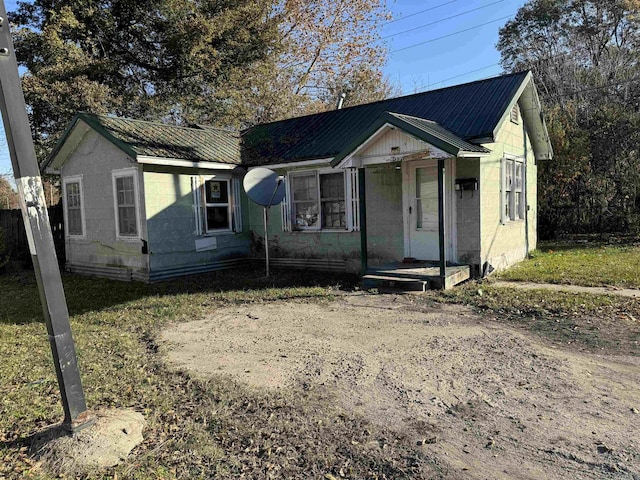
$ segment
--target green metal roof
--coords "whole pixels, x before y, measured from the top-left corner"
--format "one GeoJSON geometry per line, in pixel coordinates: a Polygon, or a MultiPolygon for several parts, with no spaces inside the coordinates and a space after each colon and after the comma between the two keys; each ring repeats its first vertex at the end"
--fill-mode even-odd
{"type": "Polygon", "coordinates": [[[332,160],[331,165],[336,166],[365,142],[381,128],[386,125],[392,125],[452,155],[457,156],[462,152],[466,152],[474,154],[483,154],[490,153],[490,150],[482,146],[466,142],[442,127],[435,122],[414,117],[390,112],[385,112],[374,122],[357,138],[337,155],[332,160]]]}
{"type": "Polygon", "coordinates": [[[240,164],[240,150],[239,137],[237,133],[213,128],[191,127],[185,127],[145,121],[83,113],[79,113],[75,117],[50,155],[45,165],[53,159],[79,120],[84,122],[134,159],[140,156],[186,160],[196,162],[209,162],[231,164],[240,164]]]}
{"type": "Polygon", "coordinates": [[[528,76],[530,72],[521,72],[455,86],[312,115],[255,126],[243,132],[242,141],[243,165],[264,165],[334,157],[342,152],[366,131],[387,112],[413,117],[416,128],[443,129],[463,141],[468,142],[478,139],[492,138],[498,125],[528,76]],[[428,120],[434,122],[438,127],[428,126],[425,122],[418,126],[416,122],[424,122],[428,120]]]}

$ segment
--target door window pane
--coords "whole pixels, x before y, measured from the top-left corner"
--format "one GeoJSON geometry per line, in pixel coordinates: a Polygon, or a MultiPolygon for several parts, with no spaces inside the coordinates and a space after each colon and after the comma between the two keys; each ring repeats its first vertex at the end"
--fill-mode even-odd
{"type": "Polygon", "coordinates": [[[438,195],[437,168],[434,166],[416,167],[416,197],[415,201],[416,209],[416,217],[415,224],[417,229],[429,231],[438,231],[438,195]]]}

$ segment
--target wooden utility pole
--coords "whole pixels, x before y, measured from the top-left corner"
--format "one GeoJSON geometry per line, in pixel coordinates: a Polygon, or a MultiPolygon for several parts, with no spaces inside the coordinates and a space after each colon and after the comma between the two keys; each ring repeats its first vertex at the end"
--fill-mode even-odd
{"type": "Polygon", "coordinates": [[[69,316],[48,215],[41,178],[37,162],[16,61],[4,0],[0,0],[0,106],[22,213],[45,319],[64,411],[64,424],[70,431],[76,431],[93,423],[88,416],[69,320],[69,316]]]}

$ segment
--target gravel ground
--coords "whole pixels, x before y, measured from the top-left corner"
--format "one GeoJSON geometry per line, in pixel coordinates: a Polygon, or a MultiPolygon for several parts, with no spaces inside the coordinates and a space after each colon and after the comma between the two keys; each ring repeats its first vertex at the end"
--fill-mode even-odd
{"type": "Polygon", "coordinates": [[[431,307],[417,306],[410,295],[362,295],[347,295],[330,302],[277,302],[218,309],[206,319],[174,325],[164,332],[162,350],[171,363],[205,377],[228,375],[257,388],[325,389],[332,392],[346,411],[395,430],[415,440],[415,448],[427,453],[456,478],[481,479],[594,479],[599,478],[640,479],[640,358],[636,356],[604,356],[554,348],[538,338],[477,316],[465,307],[441,305],[431,307]]]}

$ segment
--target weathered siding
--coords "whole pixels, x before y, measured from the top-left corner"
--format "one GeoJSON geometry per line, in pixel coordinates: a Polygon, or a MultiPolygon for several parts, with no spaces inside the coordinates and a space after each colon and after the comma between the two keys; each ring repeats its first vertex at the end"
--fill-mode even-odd
{"type": "Polygon", "coordinates": [[[371,265],[377,265],[389,262],[402,260],[404,256],[404,239],[402,173],[401,169],[395,169],[400,163],[367,167],[365,171],[367,226],[367,236],[368,258],[371,265]]]}
{"type": "Polygon", "coordinates": [[[537,170],[531,145],[527,135],[525,151],[525,136],[521,117],[519,123],[514,123],[507,117],[500,129],[495,143],[484,145],[493,151],[491,155],[482,159],[480,168],[481,252],[482,263],[487,262],[497,269],[503,269],[525,258],[528,251],[536,247],[537,208],[537,191],[536,186],[537,170]],[[529,240],[528,245],[525,236],[526,224],[524,220],[501,223],[501,162],[505,153],[520,156],[526,156],[526,204],[525,209],[528,219],[529,240]]]}
{"type": "MultiPolygon", "coordinates": [[[[66,249],[67,267],[73,271],[75,266],[83,266],[82,273],[93,273],[127,279],[136,278],[145,278],[148,274],[148,257],[142,253],[142,239],[146,239],[146,232],[143,217],[140,222],[142,227],[138,239],[128,240],[117,240],[116,235],[116,224],[112,176],[111,171],[119,169],[138,167],[129,157],[94,131],[89,131],[82,140],[61,170],[61,178],[82,175],[83,197],[86,229],[84,238],[66,238],[66,249]]],[[[143,215],[144,209],[141,180],[142,174],[138,173],[139,202],[138,215],[143,215]]]]}
{"type": "Polygon", "coordinates": [[[208,234],[207,238],[215,237],[216,247],[210,250],[197,252],[195,243],[196,239],[196,228],[191,178],[196,173],[192,170],[144,165],[144,175],[146,215],[149,234],[149,255],[152,280],[194,271],[205,271],[208,266],[216,267],[216,262],[229,259],[250,256],[250,236],[246,225],[248,217],[246,198],[243,198],[242,212],[243,216],[243,233],[208,234]]]}
{"type": "MultiPolygon", "coordinates": [[[[271,258],[284,258],[344,260],[346,270],[354,273],[360,270],[360,232],[338,231],[283,231],[282,221],[281,206],[276,204],[269,209],[268,233],[269,237],[269,250],[271,258]]],[[[253,253],[258,256],[264,256],[264,232],[263,207],[248,200],[249,209],[248,227],[251,231],[253,236],[253,253]]],[[[282,169],[277,172],[282,175],[286,175],[287,170],[282,169]]],[[[310,169],[302,167],[298,169],[290,169],[288,172],[299,170],[310,169]]]]}
{"type": "MultiPolygon", "coordinates": [[[[467,190],[455,192],[457,213],[456,217],[457,235],[457,258],[459,263],[475,265],[480,265],[481,250],[480,233],[480,217],[481,187],[479,182],[478,190],[472,191],[467,190]]],[[[480,176],[480,159],[475,158],[458,158],[456,161],[456,178],[474,178],[478,179],[480,176]]]]}
{"type": "Polygon", "coordinates": [[[447,153],[436,147],[412,136],[394,127],[382,135],[374,142],[361,150],[356,157],[361,159],[365,164],[368,160],[374,162],[388,162],[397,161],[404,156],[410,156],[413,154],[420,154],[420,157],[442,158],[450,156],[447,153]]]}

